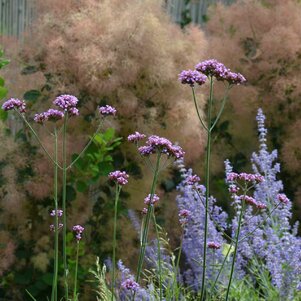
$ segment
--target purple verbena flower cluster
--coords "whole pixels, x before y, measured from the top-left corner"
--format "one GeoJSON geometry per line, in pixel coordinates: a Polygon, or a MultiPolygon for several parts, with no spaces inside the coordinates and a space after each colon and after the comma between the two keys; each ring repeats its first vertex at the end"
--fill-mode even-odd
{"type": "Polygon", "coordinates": [[[179,215],[179,221],[181,225],[181,226],[185,226],[186,225],[191,214],[191,212],[189,210],[185,209],[181,209],[179,212],[178,217],[179,215]]]}
{"type": "Polygon", "coordinates": [[[154,205],[158,202],[160,198],[155,194],[151,195],[150,193],[144,200],[144,204],[149,205],[154,205]]]}
{"type": "Polygon", "coordinates": [[[233,72],[223,64],[219,62],[215,59],[210,59],[199,63],[195,66],[195,70],[186,70],[182,71],[179,75],[179,79],[182,84],[189,84],[192,88],[195,84],[202,85],[206,82],[207,75],[209,77],[215,77],[219,81],[225,81],[229,83],[229,85],[237,85],[244,84],[246,81],[245,77],[242,74],[233,72]]]}
{"type": "MultiPolygon", "coordinates": [[[[52,210],[50,213],[50,216],[53,217],[58,216],[59,218],[62,217],[63,213],[63,210],[58,209],[56,212],[56,210],[52,210]]],[[[50,230],[50,231],[55,232],[55,226],[56,225],[52,224],[49,226],[50,230]]],[[[60,230],[63,226],[63,224],[59,222],[58,225],[58,230],[60,230]]]]}
{"type": "Polygon", "coordinates": [[[133,134],[130,134],[128,137],[128,141],[131,142],[137,143],[138,142],[144,139],[145,137],[146,139],[146,135],[138,132],[137,131],[133,134]]]}
{"type": "Polygon", "coordinates": [[[172,144],[169,140],[163,137],[160,137],[156,135],[150,135],[146,141],[146,145],[138,147],[138,149],[139,153],[143,156],[148,156],[152,154],[159,153],[165,154],[169,157],[174,157],[172,158],[178,159],[183,158],[185,153],[180,146],[172,144]]]}
{"type": "Polygon", "coordinates": [[[41,124],[49,120],[50,121],[55,121],[53,122],[60,120],[64,118],[64,113],[58,110],[54,109],[49,109],[48,111],[37,114],[35,114],[34,119],[35,122],[41,124]]]}
{"type": "Polygon", "coordinates": [[[119,170],[111,172],[110,172],[108,176],[109,179],[117,183],[117,184],[122,186],[127,184],[128,182],[129,175],[124,171],[120,171],[119,170]]]}
{"type": "Polygon", "coordinates": [[[75,236],[77,241],[80,241],[82,237],[82,234],[84,230],[84,229],[85,228],[80,225],[74,225],[72,229],[76,236],[75,236]]]}
{"type": "Polygon", "coordinates": [[[214,242],[208,242],[207,246],[208,246],[209,249],[217,250],[221,248],[222,245],[220,243],[214,242]]]}
{"type": "Polygon", "coordinates": [[[117,110],[113,107],[109,105],[107,105],[105,106],[99,107],[99,113],[104,116],[108,116],[111,115],[115,116],[117,112],[117,110]]]}
{"type": "Polygon", "coordinates": [[[78,100],[75,96],[66,94],[56,97],[56,98],[53,102],[53,104],[57,106],[63,110],[66,111],[68,111],[73,108],[76,108],[78,101],[78,100]]]}
{"type": "Polygon", "coordinates": [[[26,109],[26,105],[24,101],[15,98],[11,98],[3,103],[2,108],[4,111],[8,111],[14,109],[20,110],[18,111],[21,113],[25,113],[26,109]]]}
{"type": "Polygon", "coordinates": [[[63,210],[57,209],[59,210],[53,210],[51,211],[50,216],[54,217],[55,216],[61,217],[63,214],[63,210]]]}
{"type": "Polygon", "coordinates": [[[180,80],[182,84],[189,84],[192,88],[195,84],[202,85],[206,82],[207,78],[208,77],[198,71],[194,70],[183,70],[179,75],[179,80],[180,80]]]}
{"type": "Polygon", "coordinates": [[[231,72],[231,70],[225,67],[225,65],[219,62],[215,59],[210,59],[205,61],[198,63],[195,67],[196,70],[208,76],[212,76],[216,78],[217,80],[222,81],[226,81],[230,84],[235,84],[237,85],[242,84],[246,82],[246,80],[243,75],[239,73],[235,73],[231,72]]]}

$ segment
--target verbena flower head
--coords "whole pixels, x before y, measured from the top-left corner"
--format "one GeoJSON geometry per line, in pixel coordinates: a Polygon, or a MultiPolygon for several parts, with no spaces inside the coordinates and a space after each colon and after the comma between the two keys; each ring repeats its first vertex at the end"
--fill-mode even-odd
{"type": "Polygon", "coordinates": [[[252,205],[257,206],[257,202],[253,197],[246,195],[243,195],[239,196],[239,199],[246,202],[248,204],[252,205]]]}
{"type": "Polygon", "coordinates": [[[139,153],[143,156],[148,156],[157,152],[164,154],[165,154],[170,157],[173,157],[177,159],[183,158],[183,157],[185,153],[180,146],[172,144],[169,140],[163,137],[160,137],[156,135],[150,135],[146,141],[146,145],[138,148],[139,153]]]}
{"type": "Polygon", "coordinates": [[[158,202],[160,198],[155,194],[151,195],[150,193],[144,200],[144,204],[149,205],[154,205],[158,202]]]}
{"type": "Polygon", "coordinates": [[[14,98],[12,98],[3,103],[2,108],[4,111],[8,111],[14,109],[14,108],[19,110],[20,113],[25,113],[26,109],[26,105],[24,101],[14,98]]]}
{"type": "Polygon", "coordinates": [[[122,185],[122,186],[127,184],[128,182],[129,175],[124,171],[122,171],[116,170],[118,171],[110,172],[109,175],[109,179],[116,182],[117,184],[122,185]]]}
{"type": "Polygon", "coordinates": [[[215,59],[211,59],[198,63],[195,67],[197,71],[201,72],[206,75],[215,77],[217,80],[222,81],[226,81],[230,84],[233,85],[237,85],[245,83],[246,81],[245,77],[242,74],[238,73],[231,72],[231,70],[225,67],[225,65],[219,62],[215,59]]]}
{"type": "MultiPolygon", "coordinates": [[[[51,224],[49,227],[51,232],[55,232],[55,225],[51,224]]],[[[60,222],[58,225],[58,230],[60,230],[63,226],[62,222],[61,224],[60,222]]]]}
{"type": "Polygon", "coordinates": [[[75,96],[66,94],[64,95],[58,96],[53,102],[53,104],[59,107],[65,111],[69,111],[71,109],[76,107],[78,102],[78,100],[75,96]]]}
{"type": "Polygon", "coordinates": [[[200,72],[208,76],[213,76],[217,78],[218,79],[223,79],[228,70],[225,66],[225,65],[219,62],[215,59],[211,59],[198,63],[195,67],[195,69],[200,72]]]}
{"type": "Polygon", "coordinates": [[[289,203],[289,200],[285,194],[281,193],[282,194],[278,194],[277,197],[278,201],[282,203],[287,204],[289,203]]]}
{"type": "Polygon", "coordinates": [[[35,114],[34,119],[35,122],[41,124],[49,120],[50,121],[57,121],[64,118],[64,113],[58,110],[54,109],[49,109],[48,111],[37,114],[35,114]]]}
{"type": "Polygon", "coordinates": [[[68,110],[69,116],[78,116],[79,114],[79,110],[77,108],[73,107],[72,107],[68,110]]]}
{"type": "Polygon", "coordinates": [[[41,124],[42,124],[46,121],[48,120],[48,116],[47,116],[46,112],[42,112],[42,113],[35,114],[34,119],[35,122],[41,124]]]}
{"type": "Polygon", "coordinates": [[[59,210],[52,210],[50,214],[50,216],[54,216],[52,217],[56,216],[61,217],[63,214],[63,210],[57,209],[59,210]]]}
{"type": "Polygon", "coordinates": [[[122,287],[123,288],[127,290],[136,291],[140,288],[139,284],[132,279],[128,279],[124,281],[123,281],[121,285],[122,287]]]}
{"type": "Polygon", "coordinates": [[[135,133],[128,136],[128,141],[131,142],[137,143],[137,142],[142,140],[147,137],[146,136],[145,134],[142,134],[136,131],[135,133]]]}
{"type": "Polygon", "coordinates": [[[143,208],[141,212],[142,215],[146,215],[148,211],[148,209],[147,208],[143,208]]]}
{"type": "Polygon", "coordinates": [[[73,229],[73,233],[74,231],[76,235],[76,239],[79,241],[80,241],[82,237],[81,236],[84,230],[84,229],[85,228],[80,225],[75,225],[74,227],[73,225],[72,231],[73,229]]]}
{"type": "Polygon", "coordinates": [[[107,105],[105,106],[99,107],[99,113],[104,116],[108,116],[111,115],[115,116],[117,112],[117,110],[113,107],[109,105],[107,105]]]}
{"type": "Polygon", "coordinates": [[[255,182],[259,183],[264,181],[264,177],[259,174],[255,174],[241,173],[229,172],[231,173],[227,173],[227,178],[226,178],[228,182],[238,181],[239,180],[247,182],[255,182]]]}
{"type": "Polygon", "coordinates": [[[216,242],[208,242],[207,247],[208,245],[208,248],[216,250],[221,248],[221,244],[216,242]]]}
{"type": "Polygon", "coordinates": [[[179,75],[179,80],[180,80],[182,84],[189,84],[192,88],[195,84],[202,85],[206,82],[207,78],[205,75],[195,70],[183,70],[179,75]]]}
{"type": "Polygon", "coordinates": [[[200,182],[200,177],[196,175],[192,175],[190,177],[189,175],[186,179],[187,183],[187,185],[194,185],[200,182]]]}
{"type": "Polygon", "coordinates": [[[179,221],[182,226],[186,225],[190,216],[191,216],[191,212],[189,210],[185,209],[181,209],[179,212],[178,217],[179,215],[179,221]]]}

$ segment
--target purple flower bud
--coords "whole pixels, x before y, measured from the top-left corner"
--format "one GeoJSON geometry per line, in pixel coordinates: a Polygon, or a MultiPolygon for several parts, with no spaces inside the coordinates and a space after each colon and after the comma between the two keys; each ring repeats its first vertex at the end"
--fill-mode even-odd
{"type": "MultiPolygon", "coordinates": [[[[55,121],[53,122],[60,120],[64,118],[64,113],[58,110],[54,109],[49,109],[45,114],[47,115],[47,119],[50,121],[55,121]]],[[[41,114],[43,114],[42,112],[41,114]]]]}
{"type": "Polygon", "coordinates": [[[78,116],[79,114],[79,110],[77,108],[73,107],[71,108],[69,108],[68,111],[70,117],[74,116],[78,116]]]}
{"type": "Polygon", "coordinates": [[[142,215],[146,215],[148,211],[148,209],[147,208],[143,208],[141,212],[142,215]]]}
{"type": "Polygon", "coordinates": [[[128,136],[128,141],[131,142],[135,142],[135,143],[146,138],[146,135],[144,134],[142,134],[136,131],[135,133],[128,136]]]}
{"type": "Polygon", "coordinates": [[[142,146],[138,148],[138,152],[143,156],[150,156],[148,155],[153,154],[157,151],[156,150],[154,147],[150,146],[142,146]]]}
{"type": "Polygon", "coordinates": [[[289,199],[285,196],[287,195],[280,193],[282,194],[278,194],[277,197],[278,201],[279,201],[285,204],[289,203],[289,199]]]}
{"type": "Polygon", "coordinates": [[[266,205],[260,202],[257,202],[256,208],[257,206],[257,208],[263,210],[261,209],[265,209],[268,207],[266,205]]]}
{"type": "Polygon", "coordinates": [[[181,225],[181,226],[185,226],[187,224],[188,220],[188,219],[191,215],[191,211],[184,209],[182,209],[180,210],[178,215],[180,219],[179,220],[179,221],[181,225]]]}
{"type": "Polygon", "coordinates": [[[18,99],[12,98],[3,103],[2,108],[2,109],[6,111],[11,110],[15,108],[19,110],[21,113],[25,113],[26,109],[26,105],[24,101],[18,99]]]}
{"type": "Polygon", "coordinates": [[[50,214],[50,216],[54,216],[53,217],[57,215],[59,217],[61,217],[63,214],[63,210],[58,209],[56,212],[56,210],[52,210],[50,214]]]}
{"type": "Polygon", "coordinates": [[[229,189],[229,192],[233,194],[237,193],[240,189],[239,187],[233,184],[231,186],[230,184],[228,191],[229,189]]]}
{"type": "Polygon", "coordinates": [[[144,204],[149,205],[149,204],[154,205],[158,202],[160,198],[155,194],[151,195],[150,193],[144,200],[144,204]]]}
{"type": "Polygon", "coordinates": [[[99,113],[102,115],[106,116],[110,115],[114,115],[115,116],[117,111],[114,107],[107,105],[106,106],[100,107],[99,108],[99,113]]]}
{"type": "Polygon", "coordinates": [[[192,186],[196,184],[200,181],[200,177],[196,175],[191,175],[187,177],[186,180],[187,185],[191,185],[192,186]]]}
{"type": "Polygon", "coordinates": [[[193,87],[195,83],[202,85],[206,82],[207,78],[206,76],[195,70],[183,70],[179,75],[179,80],[180,80],[182,84],[187,84],[193,87]]]}
{"type": "Polygon", "coordinates": [[[41,124],[42,124],[49,119],[48,118],[48,117],[46,112],[42,112],[44,113],[35,114],[34,119],[35,122],[41,124]]]}
{"type": "Polygon", "coordinates": [[[247,195],[242,195],[238,198],[241,200],[243,200],[247,203],[251,205],[257,206],[257,202],[254,198],[247,195]]]}
{"type": "Polygon", "coordinates": [[[118,171],[110,172],[108,177],[109,177],[110,180],[114,181],[120,185],[126,185],[128,182],[129,175],[124,171],[122,171],[116,170],[118,171]]]}
{"type": "Polygon", "coordinates": [[[220,244],[216,242],[208,242],[207,247],[208,245],[208,248],[216,250],[221,248],[221,244],[220,244]]]}
{"type": "Polygon", "coordinates": [[[82,232],[83,234],[84,229],[85,228],[80,225],[74,225],[76,226],[72,226],[74,227],[72,228],[76,235],[76,238],[78,241],[81,240],[82,237],[81,236],[82,232]]]}
{"type": "Polygon", "coordinates": [[[59,107],[65,111],[69,111],[68,110],[77,106],[78,100],[75,96],[71,95],[69,95],[65,94],[65,95],[58,96],[53,102],[53,104],[59,107]]]}
{"type": "MultiPolygon", "coordinates": [[[[49,227],[51,232],[55,232],[55,225],[51,224],[49,227]]],[[[58,225],[58,230],[60,230],[63,226],[62,222],[61,224],[60,222],[58,225]]]]}
{"type": "Polygon", "coordinates": [[[139,284],[132,279],[128,279],[124,281],[123,281],[121,285],[122,288],[127,290],[136,291],[139,289],[139,284]]]}

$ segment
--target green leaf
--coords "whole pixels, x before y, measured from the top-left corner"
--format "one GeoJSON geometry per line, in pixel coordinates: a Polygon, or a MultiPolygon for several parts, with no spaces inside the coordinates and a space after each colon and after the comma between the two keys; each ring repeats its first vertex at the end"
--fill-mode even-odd
{"type": "Polygon", "coordinates": [[[6,97],[8,90],[7,88],[3,87],[0,86],[0,99],[4,99],[2,98],[6,97]]]}
{"type": "Polygon", "coordinates": [[[41,95],[41,92],[37,90],[31,90],[24,93],[23,98],[27,101],[36,102],[41,95]]]}
{"type": "Polygon", "coordinates": [[[7,120],[8,116],[8,112],[3,110],[4,109],[0,109],[0,120],[5,121],[7,120]]]}
{"type": "Polygon", "coordinates": [[[103,135],[104,140],[109,141],[113,139],[115,134],[115,132],[114,128],[108,128],[104,134],[103,135]]]}
{"type": "Polygon", "coordinates": [[[79,192],[85,192],[88,188],[88,186],[85,182],[81,181],[77,181],[76,183],[76,187],[79,192]]]}
{"type": "Polygon", "coordinates": [[[0,69],[9,64],[11,62],[9,60],[5,59],[1,59],[0,62],[0,69]]]}
{"type": "Polygon", "coordinates": [[[99,174],[103,176],[107,176],[113,169],[113,165],[109,162],[102,162],[98,164],[99,172],[99,174]]]}
{"type": "Polygon", "coordinates": [[[47,273],[43,275],[41,279],[42,279],[42,281],[48,285],[52,285],[53,275],[51,273],[47,273]]]}
{"type": "Polygon", "coordinates": [[[2,88],[3,86],[4,88],[5,82],[4,78],[0,77],[0,85],[2,88]]]}

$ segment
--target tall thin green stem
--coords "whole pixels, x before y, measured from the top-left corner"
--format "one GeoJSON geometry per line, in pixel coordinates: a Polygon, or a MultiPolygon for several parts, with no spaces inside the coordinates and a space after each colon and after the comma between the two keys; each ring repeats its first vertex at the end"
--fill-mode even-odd
{"type": "Polygon", "coordinates": [[[157,246],[158,257],[159,277],[159,291],[160,301],[161,301],[163,297],[162,292],[163,294],[162,287],[162,267],[161,252],[161,248],[160,237],[155,215],[154,211],[154,209],[152,213],[153,219],[153,221],[155,229],[156,234],[157,246]]]}
{"type": "MultiPolygon", "coordinates": [[[[52,289],[51,301],[57,301],[57,291],[58,269],[58,240],[59,234],[58,213],[58,166],[56,163],[54,166],[54,198],[55,218],[55,230],[54,234],[55,234],[54,255],[54,271],[52,289]]],[[[54,135],[55,141],[54,145],[55,149],[54,150],[55,162],[58,162],[58,142],[57,131],[55,127],[54,131],[54,135]]]]}
{"type": "Polygon", "coordinates": [[[77,301],[77,282],[78,268],[78,264],[79,252],[79,248],[80,240],[77,240],[76,257],[75,276],[74,274],[74,288],[73,301],[77,301]]]}
{"type": "Polygon", "coordinates": [[[228,301],[231,284],[233,276],[235,263],[238,246],[240,230],[242,221],[242,219],[244,211],[244,203],[243,201],[242,205],[239,218],[238,225],[235,242],[235,247],[233,255],[231,269],[228,286],[227,289],[226,297],[225,301],[228,301]]]}
{"type": "Polygon", "coordinates": [[[205,174],[206,182],[206,190],[205,211],[204,234],[203,256],[202,269],[202,274],[201,297],[201,301],[205,300],[205,288],[206,266],[207,247],[208,225],[208,215],[209,199],[210,193],[209,189],[210,179],[209,180],[210,174],[210,165],[211,143],[211,115],[213,99],[213,79],[211,75],[210,80],[210,92],[208,105],[207,112],[207,134],[206,157],[206,170],[205,174]]]}
{"type": "Polygon", "coordinates": [[[179,273],[180,258],[181,258],[183,244],[184,236],[184,227],[183,230],[183,234],[181,238],[179,249],[178,255],[175,268],[174,277],[173,293],[172,300],[176,301],[177,300],[178,300],[179,295],[177,281],[177,277],[179,273]],[[176,289],[176,296],[175,293],[175,287],[176,289]]]}
{"type": "Polygon", "coordinates": [[[117,221],[118,209],[118,205],[119,197],[121,189],[120,184],[119,186],[117,182],[116,184],[115,194],[114,213],[114,224],[113,237],[112,264],[112,289],[111,300],[113,301],[114,299],[114,293],[116,282],[115,268],[116,262],[116,247],[117,243],[116,239],[117,227],[117,221]]]}
{"type": "MultiPolygon", "coordinates": [[[[157,156],[156,165],[155,167],[153,180],[152,182],[150,194],[151,194],[150,203],[148,206],[144,224],[144,227],[142,237],[140,244],[140,251],[139,255],[137,271],[136,276],[136,282],[138,283],[140,279],[143,264],[144,260],[147,241],[151,216],[152,216],[153,206],[151,206],[151,201],[154,195],[154,193],[156,188],[159,172],[159,168],[161,156],[161,153],[158,153],[157,156]]],[[[135,298],[135,294],[134,292],[132,300],[136,299],[135,298]]]]}
{"type": "Polygon", "coordinates": [[[66,154],[66,135],[67,125],[68,115],[66,112],[64,117],[63,132],[63,144],[62,148],[63,154],[63,188],[62,199],[63,221],[63,256],[64,276],[65,298],[66,301],[68,300],[68,272],[69,274],[67,260],[66,247],[67,225],[66,203],[66,197],[67,175],[66,154]]]}

